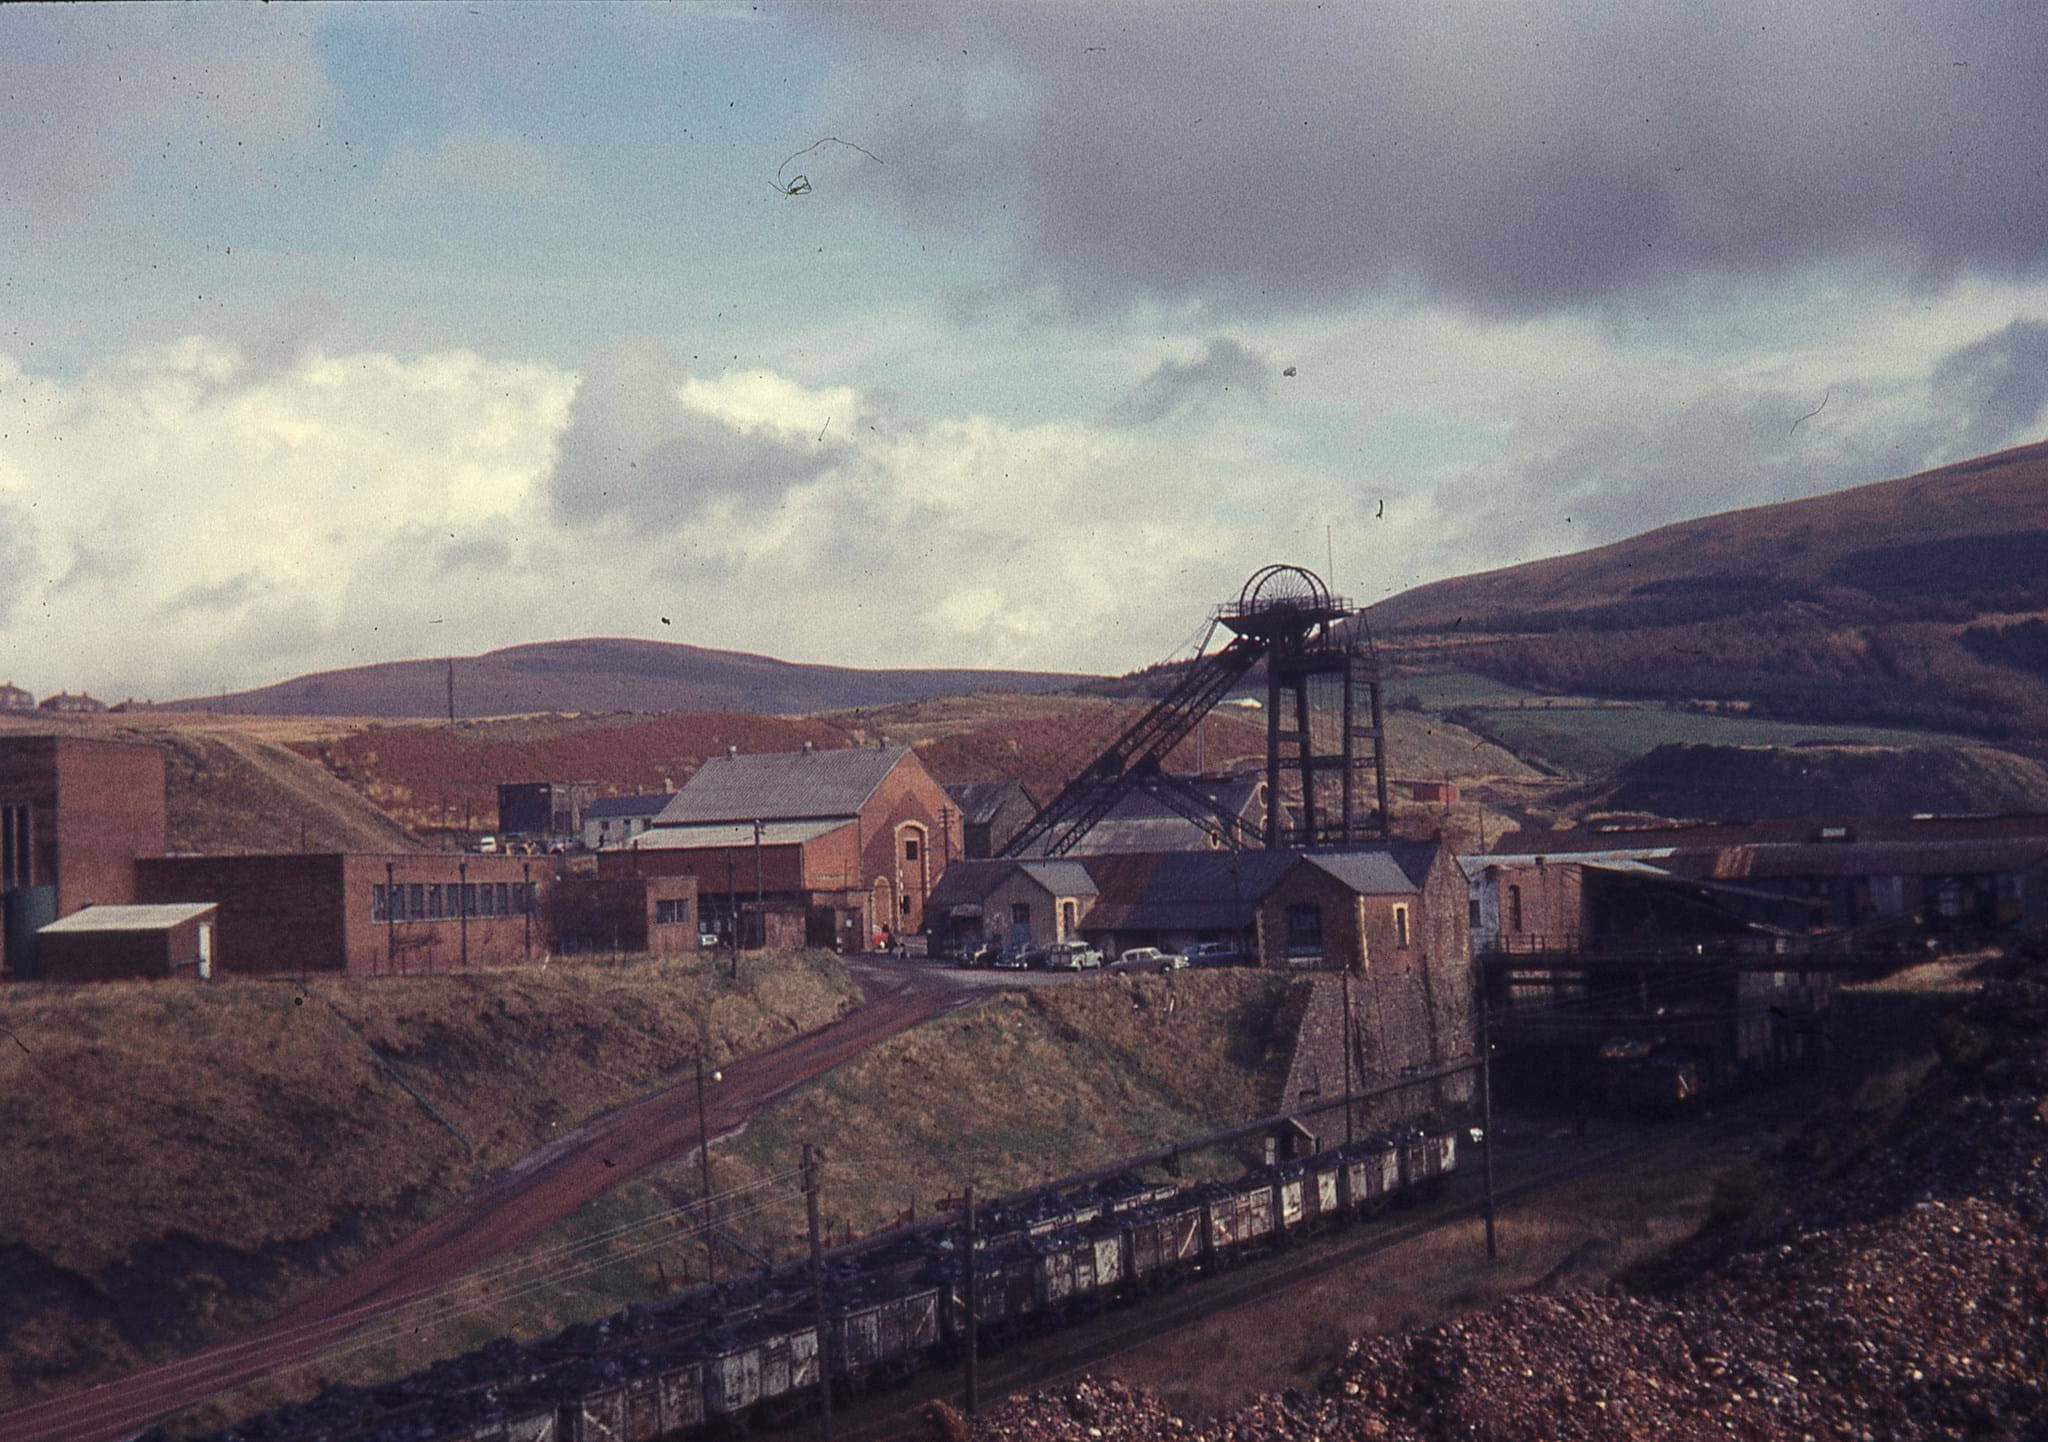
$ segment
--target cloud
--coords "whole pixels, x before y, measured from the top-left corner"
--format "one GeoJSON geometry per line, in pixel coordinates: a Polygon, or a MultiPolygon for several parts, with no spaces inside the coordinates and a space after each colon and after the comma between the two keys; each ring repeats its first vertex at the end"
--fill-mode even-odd
{"type": "Polygon", "coordinates": [[[618,516],[665,531],[681,527],[722,499],[764,504],[819,476],[836,452],[769,419],[758,399],[737,418],[719,412],[705,391],[693,391],[677,358],[658,345],[641,342],[618,345],[599,358],[580,384],[548,486],[556,512],[571,523],[587,524],[618,516]]]}
{"type": "Polygon", "coordinates": [[[1714,5],[1200,7],[1167,13],[1133,3],[989,10],[901,3],[873,13],[821,7],[795,12],[838,52],[837,83],[822,105],[892,163],[868,177],[900,215],[924,230],[1012,236],[1019,278],[1056,284],[1078,314],[1145,301],[1259,312],[1307,312],[1372,293],[1425,291],[1485,314],[1528,314],[1641,295],[1702,275],[1723,282],[1871,256],[1920,283],[1968,272],[2039,275],[2048,260],[2048,118],[2038,78],[2048,71],[2048,12],[2020,0],[1961,7],[1925,0],[1875,9],[1856,0],[1714,5]]]}
{"type": "Polygon", "coordinates": [[[1268,393],[1272,367],[1268,359],[1228,336],[1211,339],[1201,359],[1190,362],[1165,361],[1121,399],[1113,417],[1116,424],[1145,425],[1234,390],[1260,397],[1268,393]]]}
{"type": "Polygon", "coordinates": [[[197,582],[177,592],[162,604],[161,611],[166,617],[175,618],[191,613],[214,614],[238,612],[248,606],[265,588],[264,578],[252,568],[214,582],[197,582]]]}
{"type": "Polygon", "coordinates": [[[410,138],[402,141],[386,156],[378,187],[393,199],[408,200],[449,195],[527,200],[562,199],[578,189],[568,168],[555,150],[517,135],[474,129],[449,133],[428,146],[410,138]]]}
{"type": "Polygon", "coordinates": [[[58,7],[0,17],[0,89],[13,120],[0,155],[0,203],[45,225],[68,224],[93,216],[105,199],[127,188],[144,168],[161,177],[241,171],[264,164],[311,133],[332,93],[302,13],[201,7],[138,7],[113,18],[91,7],[58,7]]]}
{"type": "Polygon", "coordinates": [[[1944,414],[1952,418],[1955,442],[1963,455],[1983,453],[2028,440],[2039,439],[2043,407],[2048,404],[2048,322],[2021,318],[1986,338],[1953,352],[1937,368],[1931,382],[1944,414]]]}

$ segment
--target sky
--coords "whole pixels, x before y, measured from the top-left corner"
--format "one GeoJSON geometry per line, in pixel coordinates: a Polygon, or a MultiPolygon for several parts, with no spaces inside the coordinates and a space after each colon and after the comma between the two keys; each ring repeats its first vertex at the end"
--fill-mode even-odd
{"type": "Polygon", "coordinates": [[[588,635],[631,636],[860,666],[989,666],[1120,672],[1184,653],[1210,610],[1267,561],[1306,563],[1363,604],[1427,581],[1597,545],[1693,515],[1839,490],[2042,437],[2048,398],[2048,11],[2033,3],[1257,4],[516,5],[0,7],[0,552],[0,681],[156,700],[253,686],[314,670],[588,635]]]}

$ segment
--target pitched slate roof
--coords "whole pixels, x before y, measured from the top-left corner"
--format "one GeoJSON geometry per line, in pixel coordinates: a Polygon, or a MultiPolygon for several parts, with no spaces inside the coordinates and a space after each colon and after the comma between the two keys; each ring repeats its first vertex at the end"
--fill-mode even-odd
{"type": "Polygon", "coordinates": [[[893,769],[912,754],[907,747],[837,749],[715,757],[705,762],[656,818],[656,829],[683,824],[720,821],[785,820],[856,816],[893,769]]]}
{"type": "Polygon", "coordinates": [[[583,810],[584,819],[606,819],[658,815],[672,799],[672,793],[659,793],[602,798],[587,804],[583,810]]]}
{"type": "Polygon", "coordinates": [[[1309,853],[1306,860],[1361,895],[1398,895],[1418,893],[1423,886],[1436,849],[1433,844],[1395,842],[1387,846],[1349,851],[1309,853]]]}
{"type": "Polygon", "coordinates": [[[979,904],[1010,872],[1015,863],[1008,860],[956,860],[948,866],[933,886],[926,900],[927,913],[941,912],[979,904]]]}
{"type": "Polygon", "coordinates": [[[1082,862],[1074,860],[1025,859],[1014,863],[1035,881],[1055,896],[1093,896],[1098,894],[1097,884],[1087,868],[1082,862]]]}
{"type": "MultiPolygon", "coordinates": [[[[963,821],[968,824],[985,825],[992,822],[1006,801],[1024,789],[1014,780],[947,784],[944,789],[959,809],[963,821]]],[[[1029,795],[1025,792],[1024,799],[1029,806],[1029,795]]]]}
{"type": "Polygon", "coordinates": [[[1216,930],[1249,926],[1257,901],[1270,891],[1301,858],[1297,852],[1245,850],[1177,852],[1090,857],[1087,865],[1099,888],[1099,898],[1084,923],[1088,930],[1216,930]]]}

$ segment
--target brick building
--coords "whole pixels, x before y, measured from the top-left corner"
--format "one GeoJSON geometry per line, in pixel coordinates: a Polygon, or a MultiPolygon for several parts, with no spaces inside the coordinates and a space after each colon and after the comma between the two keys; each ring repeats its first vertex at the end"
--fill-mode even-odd
{"type": "Polygon", "coordinates": [[[545,841],[558,839],[581,840],[584,810],[594,801],[596,788],[591,783],[539,782],[503,783],[498,786],[499,836],[545,841]]]}
{"type": "Polygon", "coordinates": [[[581,841],[586,848],[593,850],[620,844],[649,828],[672,798],[673,792],[600,798],[583,807],[581,841]]]}
{"type": "Polygon", "coordinates": [[[218,909],[207,903],[91,906],[43,928],[38,935],[42,980],[68,982],[175,978],[200,981],[211,978],[218,909]]]}
{"type": "Polygon", "coordinates": [[[155,746],[68,736],[0,737],[0,909],[4,909],[5,927],[0,929],[0,974],[32,979],[37,973],[37,932],[89,905],[133,902],[135,860],[162,854],[166,829],[164,760],[155,746]]]}
{"type": "Polygon", "coordinates": [[[953,805],[956,825],[942,828],[941,847],[951,858],[986,859],[998,856],[1013,836],[1034,818],[1038,808],[1022,784],[1013,780],[948,784],[944,788],[953,805]]]}
{"type": "Polygon", "coordinates": [[[697,882],[694,877],[633,875],[604,877],[568,876],[555,882],[549,921],[554,949],[565,955],[616,954],[684,955],[698,950],[697,882]]]}
{"type": "Polygon", "coordinates": [[[550,950],[549,914],[554,867],[513,857],[428,853],[329,853],[250,856],[162,857],[135,862],[137,898],[149,903],[214,902],[220,909],[215,973],[228,975],[310,972],[392,974],[506,964],[543,958],[550,950]]]}
{"type": "Polygon", "coordinates": [[[799,752],[728,756],[707,761],[667,805],[650,829],[598,855],[600,876],[644,875],[695,876],[703,917],[720,936],[730,936],[738,914],[743,943],[754,944],[764,923],[744,920],[762,910],[804,913],[809,942],[857,950],[884,930],[910,933],[922,925],[926,900],[946,869],[947,859],[934,846],[950,801],[909,748],[806,749],[799,752]]]}

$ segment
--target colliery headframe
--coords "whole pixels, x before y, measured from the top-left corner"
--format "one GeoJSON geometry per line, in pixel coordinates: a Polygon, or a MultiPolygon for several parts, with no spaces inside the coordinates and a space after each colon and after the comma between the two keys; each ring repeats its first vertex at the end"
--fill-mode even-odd
{"type": "Polygon", "coordinates": [[[1378,661],[1363,612],[1305,567],[1274,563],[1252,574],[1235,599],[1215,608],[1196,654],[1169,691],[1064,786],[1050,804],[1009,842],[1004,856],[1063,856],[1130,793],[1140,790],[1200,825],[1225,847],[1306,848],[1350,846],[1389,840],[1385,737],[1378,661]],[[1165,769],[1166,757],[1263,661],[1265,665],[1266,807],[1262,832],[1165,769]],[[1217,650],[1209,650],[1220,632],[1229,637],[1217,650]]]}

